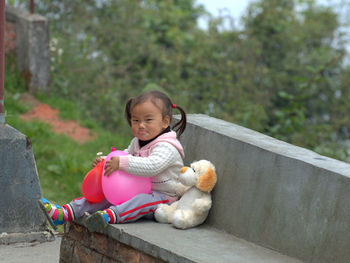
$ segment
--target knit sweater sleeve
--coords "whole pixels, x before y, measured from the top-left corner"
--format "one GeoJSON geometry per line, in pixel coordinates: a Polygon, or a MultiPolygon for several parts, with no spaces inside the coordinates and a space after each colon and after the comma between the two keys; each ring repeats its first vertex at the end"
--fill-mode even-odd
{"type": "Polygon", "coordinates": [[[147,157],[142,157],[127,155],[129,156],[120,156],[120,165],[119,169],[138,176],[145,177],[151,177],[159,174],[170,166],[175,163],[178,158],[179,152],[174,146],[169,143],[165,142],[161,142],[154,147],[151,154],[147,157]]]}

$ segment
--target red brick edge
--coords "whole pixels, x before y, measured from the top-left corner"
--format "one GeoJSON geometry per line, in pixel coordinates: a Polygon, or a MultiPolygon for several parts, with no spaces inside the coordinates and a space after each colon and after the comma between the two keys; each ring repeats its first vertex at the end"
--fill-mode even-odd
{"type": "Polygon", "coordinates": [[[153,257],[137,250],[116,240],[102,234],[89,232],[86,227],[73,223],[66,224],[65,229],[65,233],[61,241],[60,254],[60,263],[82,262],[83,263],[157,263],[165,263],[165,261],[153,257]]]}
{"type": "Polygon", "coordinates": [[[6,21],[5,26],[5,54],[10,53],[8,52],[14,51],[15,53],[16,47],[16,25],[15,23],[6,21]]]}

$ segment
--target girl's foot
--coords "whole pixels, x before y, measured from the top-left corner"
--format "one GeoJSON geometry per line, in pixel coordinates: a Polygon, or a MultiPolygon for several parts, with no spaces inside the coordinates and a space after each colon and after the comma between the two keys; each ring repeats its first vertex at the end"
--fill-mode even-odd
{"type": "Polygon", "coordinates": [[[39,202],[40,209],[41,208],[48,220],[48,221],[52,227],[56,230],[57,229],[57,225],[62,225],[63,223],[64,225],[65,219],[63,208],[60,207],[60,206],[53,204],[46,199],[44,198],[43,198],[37,202],[39,202]]]}
{"type": "Polygon", "coordinates": [[[104,211],[98,211],[91,215],[90,214],[86,220],[86,225],[90,232],[102,232],[108,225],[110,221],[110,219],[106,210],[102,210],[104,211]]]}

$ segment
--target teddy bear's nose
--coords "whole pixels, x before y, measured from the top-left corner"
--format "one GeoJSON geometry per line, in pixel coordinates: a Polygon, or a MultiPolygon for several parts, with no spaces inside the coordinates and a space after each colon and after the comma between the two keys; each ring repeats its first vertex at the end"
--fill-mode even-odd
{"type": "Polygon", "coordinates": [[[180,173],[185,173],[188,169],[190,167],[185,167],[187,166],[183,167],[180,169],[180,173]]]}

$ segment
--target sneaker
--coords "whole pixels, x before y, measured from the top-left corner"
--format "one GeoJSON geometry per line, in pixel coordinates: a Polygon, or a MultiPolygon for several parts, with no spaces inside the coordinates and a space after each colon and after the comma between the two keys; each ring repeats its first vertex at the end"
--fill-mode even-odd
{"type": "Polygon", "coordinates": [[[86,220],[86,225],[90,232],[103,232],[103,231],[109,224],[109,219],[108,215],[106,211],[98,211],[93,214],[88,216],[88,217],[86,220]]]}
{"type": "Polygon", "coordinates": [[[39,206],[43,212],[47,219],[49,223],[55,230],[57,229],[57,225],[63,225],[64,223],[64,219],[62,209],[60,206],[53,204],[46,199],[45,198],[41,198],[43,199],[38,200],[39,206]],[[54,215],[54,210],[58,210],[58,215],[56,219],[54,221],[52,218],[53,213],[54,215]]]}

